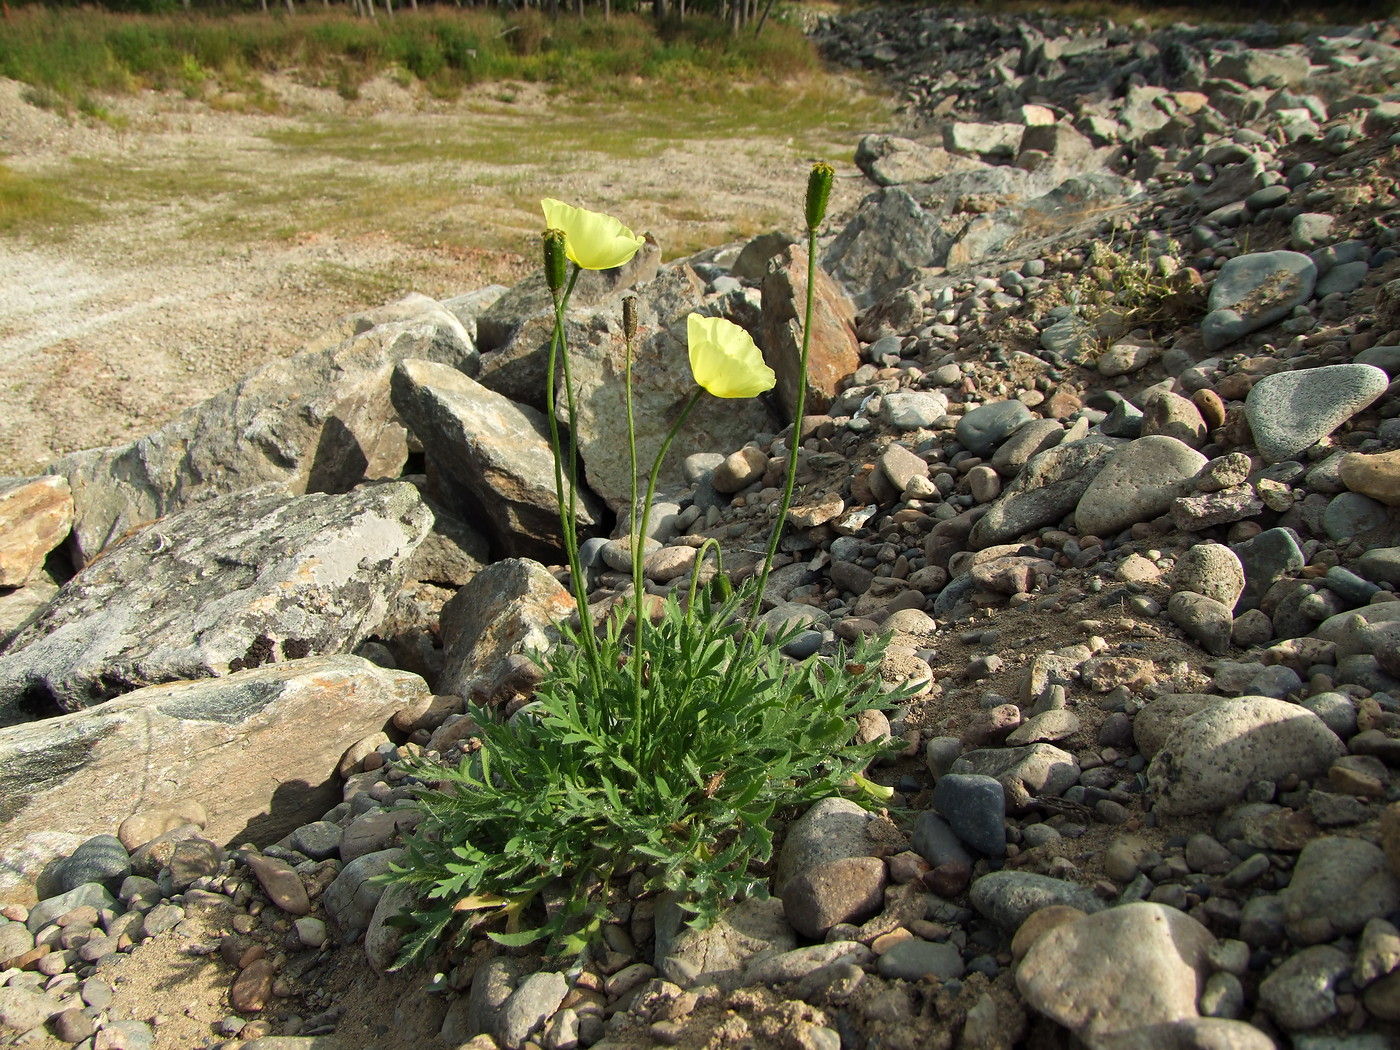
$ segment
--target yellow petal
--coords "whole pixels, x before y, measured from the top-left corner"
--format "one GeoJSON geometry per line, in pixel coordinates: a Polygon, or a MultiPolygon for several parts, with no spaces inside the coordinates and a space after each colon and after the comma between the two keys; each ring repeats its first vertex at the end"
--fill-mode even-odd
{"type": "Polygon", "coordinates": [[[723,318],[707,317],[692,313],[688,318],[688,336],[689,358],[693,375],[699,385],[715,396],[723,398],[750,398],[774,387],[777,375],[764,363],[761,353],[747,332],[741,327],[723,318]]]}
{"type": "Polygon", "coordinates": [[[541,201],[547,227],[565,232],[565,249],[567,257],[583,269],[600,270],[617,267],[629,262],[643,244],[644,239],[608,215],[571,206],[554,199],[545,199],[541,201]]]}

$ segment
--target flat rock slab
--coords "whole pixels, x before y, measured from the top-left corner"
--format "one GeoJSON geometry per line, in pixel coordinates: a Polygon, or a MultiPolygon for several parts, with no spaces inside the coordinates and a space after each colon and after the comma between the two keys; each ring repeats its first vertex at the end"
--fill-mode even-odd
{"type": "Polygon", "coordinates": [[[157,430],[129,444],[77,452],[55,461],[48,472],[68,478],[76,507],[72,546],[82,564],[134,528],[214,496],[244,491],[272,481],[292,492],[345,492],[364,478],[398,477],[407,454],[406,432],[388,399],[389,378],[395,362],[405,357],[427,358],[473,373],[479,366],[476,352],[460,322],[426,296],[412,296],[402,302],[349,317],[294,356],[272,362],[157,430]]]}
{"type": "Polygon", "coordinates": [[[223,675],[273,662],[351,651],[378,625],[401,582],[405,563],[430,529],[432,516],[412,484],[387,483],[340,495],[317,494],[294,496],[267,488],[212,499],[157,522],[113,549],[67,583],[37,618],[14,637],[0,658],[0,725],[75,711],[149,685],[223,675]]]}
{"type": "Polygon", "coordinates": [[[1342,364],[1275,373],[1263,378],[1251,388],[1245,402],[1245,413],[1256,445],[1266,461],[1277,462],[1294,458],[1377,400],[1387,389],[1390,380],[1382,369],[1366,364],[1342,364]]]}
{"type": "Polygon", "coordinates": [[[1213,351],[1229,344],[1245,335],[1286,317],[1295,306],[1307,300],[1312,294],[1317,278],[1316,264],[1306,255],[1290,251],[1275,251],[1242,255],[1226,261],[1211,289],[1208,302],[1209,312],[1200,324],[1206,350],[1213,351]]]}
{"type": "Polygon", "coordinates": [[[53,719],[0,729],[0,855],[7,854],[31,833],[60,829],[87,836],[111,831],[133,814],[187,800],[199,801],[209,814],[205,835],[222,843],[271,842],[323,813],[341,798],[336,767],[344,748],[362,736],[379,730],[397,709],[428,698],[427,685],[415,675],[379,667],[355,656],[323,656],[262,667],[221,678],[151,686],[94,708],[53,719]]]}

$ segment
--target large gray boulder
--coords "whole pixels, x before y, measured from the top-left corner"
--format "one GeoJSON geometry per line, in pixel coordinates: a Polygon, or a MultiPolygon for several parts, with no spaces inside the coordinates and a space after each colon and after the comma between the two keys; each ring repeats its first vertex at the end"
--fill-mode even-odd
{"type": "Polygon", "coordinates": [[[248,841],[266,844],[322,814],[341,799],[336,767],[347,746],[381,729],[399,708],[428,700],[427,685],[415,675],[379,667],[355,656],[340,655],[281,662],[223,677],[147,687],[87,711],[0,729],[0,856],[32,834],[57,829],[86,836],[110,832],[133,814],[183,801],[198,801],[210,816],[204,835],[229,846],[248,841]]]}
{"type": "Polygon", "coordinates": [[[114,548],[69,581],[36,619],[13,637],[0,657],[0,725],[81,709],[152,684],[221,675],[282,660],[352,651],[379,623],[402,580],[405,564],[431,526],[431,515],[413,485],[387,482],[342,495],[314,494],[294,496],[270,488],[217,497],[160,520],[114,548]]]}
{"type": "MultiPolygon", "coordinates": [[[[392,381],[392,400],[426,450],[431,491],[436,500],[472,522],[481,524],[499,550],[512,557],[532,557],[551,562],[559,560],[562,538],[548,420],[540,412],[507,399],[452,368],[428,361],[412,359],[398,363],[392,381]]],[[[598,523],[600,508],[589,494],[579,489],[574,520],[582,533],[598,523]]]]}
{"type": "Polygon", "coordinates": [[[398,477],[407,455],[406,432],[388,399],[388,383],[394,364],[407,356],[432,360],[473,374],[478,366],[477,354],[460,322],[432,300],[418,295],[388,308],[351,316],[296,356],[270,363],[156,431],[129,444],[77,452],[57,460],[48,471],[68,478],[75,506],[73,546],[78,565],[86,564],[103,548],[132,529],[208,498],[273,482],[292,492],[345,492],[363,479],[398,477]]]}

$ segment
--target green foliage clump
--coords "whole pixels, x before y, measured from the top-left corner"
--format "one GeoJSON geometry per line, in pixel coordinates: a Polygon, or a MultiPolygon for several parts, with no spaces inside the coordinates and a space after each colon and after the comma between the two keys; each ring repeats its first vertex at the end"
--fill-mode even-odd
{"type": "Polygon", "coordinates": [[[418,889],[425,905],[410,921],[417,931],[405,942],[399,966],[424,955],[469,924],[488,926],[490,938],[510,946],[544,940],[552,953],[579,952],[608,920],[616,893],[641,871],[648,891],[674,890],[696,926],[709,925],[727,900],[766,894],[764,879],[750,868],[771,858],[775,814],[831,795],[859,774],[883,745],[852,743],[854,719],[862,710],[886,707],[902,695],[883,692],[878,668],[883,644],[865,641],[847,658],[791,661],[778,654],[798,628],[768,638],[749,630],[741,613],[754,591],[747,586],[727,598],[702,593],[686,608],[673,597],[665,601],[659,622],[644,633],[640,657],[624,647],[622,617],[614,617],[601,644],[600,675],[593,672],[577,633],[564,627],[564,642],[542,660],[547,669],[531,703],[506,723],[477,708],[482,747],[452,769],[420,764],[412,772],[433,784],[420,795],[423,818],[391,878],[418,889]],[[632,660],[643,660],[645,687],[638,693],[632,660]]]}
{"type": "Polygon", "coordinates": [[[473,9],[400,12],[393,18],[359,19],[344,13],[301,12],[297,15],[115,14],[100,10],[52,9],[36,5],[13,12],[0,33],[0,75],[54,91],[72,102],[85,92],[124,93],[141,87],[191,89],[211,78],[246,92],[248,81],[262,73],[290,69],[315,83],[334,84],[348,97],[373,74],[403,70],[443,97],[471,84],[502,79],[545,81],[588,93],[629,77],[714,85],[736,75],[769,83],[820,69],[814,50],[797,28],[773,22],[757,40],[748,32],[734,39],[718,19],[702,15],[658,29],[650,19],[629,13],[603,18],[549,17],[536,10],[473,9]]]}

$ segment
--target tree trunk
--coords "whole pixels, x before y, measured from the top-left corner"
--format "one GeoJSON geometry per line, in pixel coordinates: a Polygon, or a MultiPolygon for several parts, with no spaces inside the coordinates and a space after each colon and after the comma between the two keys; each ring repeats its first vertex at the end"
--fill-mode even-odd
{"type": "Polygon", "coordinates": [[[653,6],[656,25],[659,27],[665,23],[667,16],[667,5],[666,0],[653,0],[653,6]]]}
{"type": "Polygon", "coordinates": [[[392,0],[384,0],[386,10],[388,18],[392,23],[394,16],[394,10],[392,4],[392,0]]]}
{"type": "Polygon", "coordinates": [[[293,0],[285,0],[286,5],[289,15],[295,15],[295,9],[293,5],[293,0]]]}

